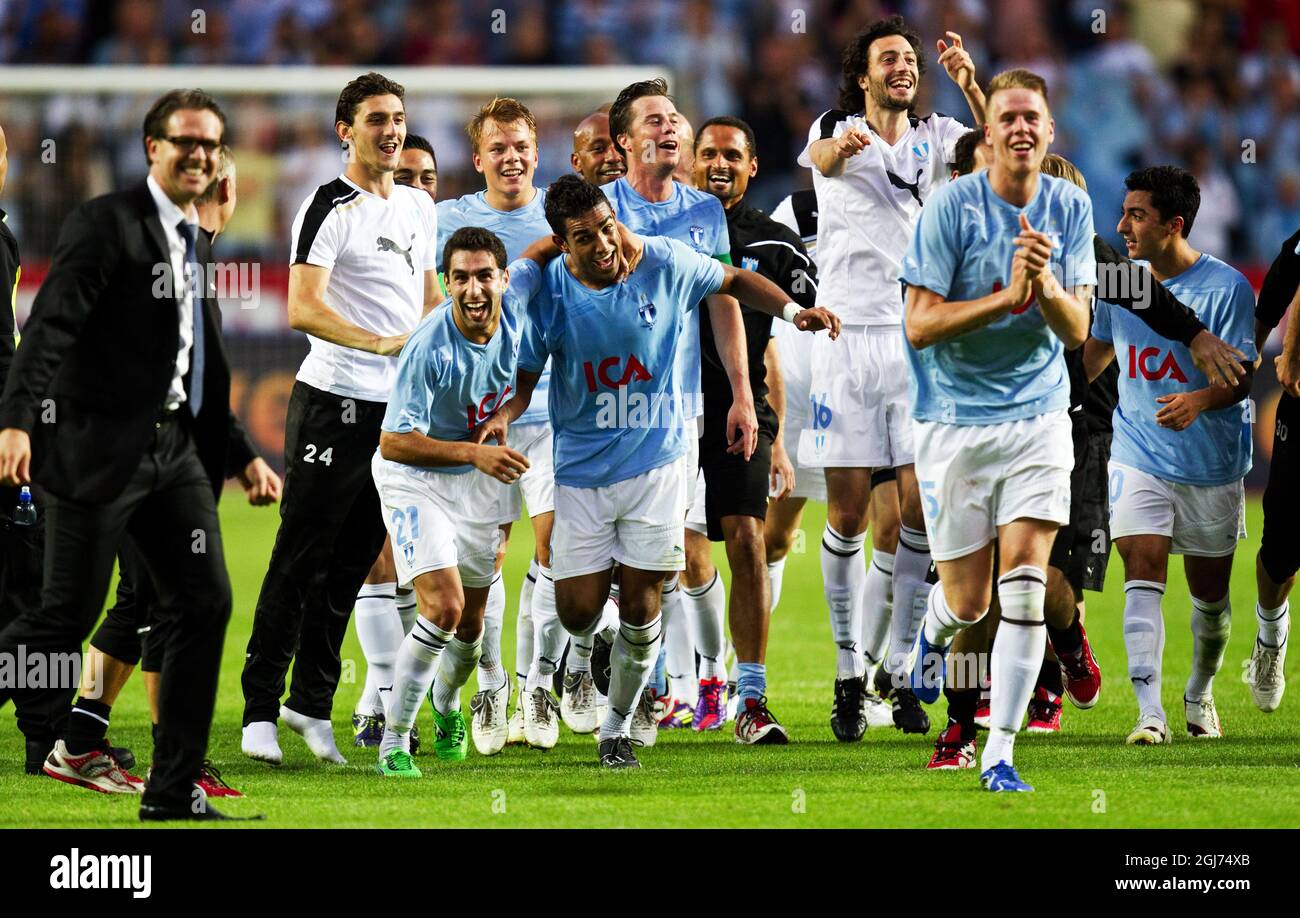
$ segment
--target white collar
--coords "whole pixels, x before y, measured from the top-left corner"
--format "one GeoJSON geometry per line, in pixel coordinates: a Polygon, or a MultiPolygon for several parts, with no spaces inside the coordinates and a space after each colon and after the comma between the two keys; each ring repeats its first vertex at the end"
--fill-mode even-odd
{"type": "Polygon", "coordinates": [[[150,173],[147,178],[147,186],[158,210],[159,215],[164,227],[174,230],[178,222],[183,221],[197,225],[197,220],[190,220],[186,213],[168,197],[161,187],[150,173]]]}

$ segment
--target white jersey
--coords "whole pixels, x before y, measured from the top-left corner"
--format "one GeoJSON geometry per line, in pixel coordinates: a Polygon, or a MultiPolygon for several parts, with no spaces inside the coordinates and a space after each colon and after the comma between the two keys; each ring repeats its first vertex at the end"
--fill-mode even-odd
{"type": "Polygon", "coordinates": [[[908,130],[891,146],[873,130],[863,115],[831,110],[822,115],[811,127],[807,145],[797,161],[812,170],[817,202],[817,261],[819,277],[817,304],[834,310],[845,324],[901,324],[903,299],[899,277],[903,259],[924,202],[932,189],[946,181],[956,141],[969,130],[957,120],[936,113],[923,118],[910,117],[908,130]],[[871,135],[871,144],[846,162],[843,173],[827,178],[814,166],[808,150],[817,140],[840,137],[850,127],[871,135]]]}
{"type": "MultiPolygon", "coordinates": [[[[433,201],[425,192],[397,184],[388,200],[365,191],[342,176],[318,188],[301,206],[293,224],[291,264],[310,264],[331,270],[324,298],[326,304],[347,320],[382,337],[412,332],[423,314],[425,271],[436,269],[437,216],[433,201]]],[[[395,380],[397,357],[384,357],[309,336],[311,349],[295,378],[309,385],[340,396],[381,403],[387,402],[395,380]]]]}

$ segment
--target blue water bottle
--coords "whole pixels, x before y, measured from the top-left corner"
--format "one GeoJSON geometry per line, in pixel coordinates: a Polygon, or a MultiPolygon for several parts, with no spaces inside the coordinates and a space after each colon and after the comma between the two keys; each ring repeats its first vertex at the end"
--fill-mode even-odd
{"type": "Polygon", "coordinates": [[[37,521],[37,511],[33,501],[30,487],[24,485],[20,491],[18,503],[15,509],[13,520],[16,526],[34,526],[37,521]]]}

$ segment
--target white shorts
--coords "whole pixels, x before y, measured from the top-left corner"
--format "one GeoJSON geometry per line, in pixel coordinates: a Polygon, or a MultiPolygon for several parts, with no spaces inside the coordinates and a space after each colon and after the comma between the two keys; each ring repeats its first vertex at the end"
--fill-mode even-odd
{"type": "Polygon", "coordinates": [[[1018,519],[1035,519],[1067,524],[1070,517],[1070,479],[1074,461],[1071,422],[1065,409],[1026,419],[989,425],[955,425],[936,422],[915,421],[916,469],[932,557],[937,561],[957,560],[983,547],[996,537],[997,528],[1018,519]]]}
{"type": "Polygon", "coordinates": [[[897,325],[847,327],[835,342],[822,334],[815,335],[811,355],[809,416],[800,438],[798,457],[800,467],[838,468],[894,468],[912,463],[915,457],[909,391],[909,367],[905,355],[901,327],[897,325]]]}
{"type": "Polygon", "coordinates": [[[525,505],[531,518],[554,510],[553,432],[549,421],[536,424],[510,426],[507,437],[508,446],[522,453],[528,460],[531,467],[512,485],[505,485],[509,494],[507,509],[510,521],[518,519],[525,505]]]}
{"type": "Polygon", "coordinates": [[[1178,483],[1159,478],[1127,465],[1111,461],[1109,465],[1110,539],[1143,534],[1163,535],[1172,538],[1171,554],[1213,557],[1227,556],[1233,553],[1238,541],[1245,538],[1243,480],[1215,486],[1197,486],[1178,483]]]}
{"type": "Polygon", "coordinates": [[[813,342],[818,336],[797,330],[791,323],[773,322],[773,336],[777,342],[778,353],[786,397],[785,416],[780,433],[788,456],[795,470],[795,487],[790,497],[826,502],[825,476],[823,469],[800,465],[799,446],[802,430],[811,425],[810,402],[810,365],[813,342]]]}
{"type": "Polygon", "coordinates": [[[700,515],[704,514],[703,478],[699,462],[699,441],[703,428],[702,416],[698,419],[691,419],[687,422],[688,427],[686,439],[687,449],[684,459],[684,473],[686,480],[684,514],[689,514],[698,501],[700,515]]]}
{"type": "Polygon", "coordinates": [[[681,571],[685,564],[685,542],[682,509],[686,499],[685,458],[680,458],[634,477],[604,487],[588,488],[556,484],[554,528],[552,538],[552,575],[557,581],[609,569],[612,561],[641,570],[660,571],[681,571]]]}
{"type": "Polygon", "coordinates": [[[699,470],[697,474],[693,499],[686,516],[685,528],[699,534],[707,536],[706,493],[706,484],[703,472],[699,470]]]}
{"type": "Polygon", "coordinates": [[[461,474],[452,474],[432,469],[416,468],[385,461],[377,451],[371,463],[385,525],[391,538],[399,586],[409,586],[420,573],[458,567],[463,587],[476,588],[491,586],[501,536],[499,526],[509,495],[503,484],[476,470],[461,474]]]}

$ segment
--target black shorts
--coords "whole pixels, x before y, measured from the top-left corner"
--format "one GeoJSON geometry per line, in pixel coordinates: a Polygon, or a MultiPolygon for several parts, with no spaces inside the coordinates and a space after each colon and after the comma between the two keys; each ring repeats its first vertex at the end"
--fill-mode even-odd
{"type": "Polygon", "coordinates": [[[1295,528],[1296,511],[1300,504],[1300,454],[1297,450],[1297,442],[1300,438],[1300,400],[1284,392],[1278,403],[1268,481],[1263,497],[1264,520],[1260,548],[1260,561],[1270,580],[1281,584],[1300,571],[1300,539],[1295,528]]]}
{"type": "Polygon", "coordinates": [[[1100,592],[1104,589],[1104,580],[1110,553],[1108,493],[1108,468],[1112,435],[1106,431],[1089,433],[1081,411],[1073,415],[1072,433],[1075,459],[1071,477],[1071,510],[1069,523],[1059,529],[1049,559],[1049,565],[1062,571],[1077,596],[1085,590],[1100,592]]]}
{"type": "Polygon", "coordinates": [[[869,489],[873,491],[876,487],[889,482],[896,481],[897,477],[897,470],[893,468],[881,468],[873,470],[870,476],[870,487],[869,489]]]}
{"type": "Polygon", "coordinates": [[[704,432],[700,440],[699,459],[705,482],[705,512],[707,523],[707,537],[712,541],[723,541],[722,517],[744,514],[765,521],[768,501],[772,446],[779,430],[779,423],[774,413],[764,401],[757,409],[758,427],[757,446],[748,462],[740,455],[726,453],[725,415],[711,424],[706,414],[704,432]]]}
{"type": "Polygon", "coordinates": [[[141,664],[141,670],[148,672],[161,672],[163,655],[166,647],[165,629],[168,623],[156,613],[157,599],[152,582],[141,558],[128,539],[119,552],[119,581],[114,603],[89,641],[90,645],[116,659],[131,665],[141,664]]]}

